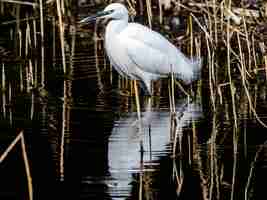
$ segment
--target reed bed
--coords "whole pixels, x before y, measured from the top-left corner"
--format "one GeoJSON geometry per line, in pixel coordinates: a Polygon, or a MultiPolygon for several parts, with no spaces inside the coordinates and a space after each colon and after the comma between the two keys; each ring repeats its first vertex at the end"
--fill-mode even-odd
{"type": "MultiPolygon", "coordinates": [[[[247,182],[242,188],[243,194],[238,194],[236,184],[238,168],[240,145],[247,151],[247,137],[245,127],[247,120],[254,120],[255,125],[266,128],[267,124],[264,105],[258,105],[266,100],[267,61],[266,48],[266,3],[253,1],[243,2],[232,0],[224,1],[207,0],[199,1],[177,1],[173,0],[157,1],[138,1],[128,0],[123,2],[129,7],[132,16],[140,16],[139,20],[153,29],[161,32],[178,46],[189,56],[202,58],[202,75],[200,80],[189,88],[180,83],[175,82],[172,75],[169,85],[170,110],[172,111],[172,127],[171,131],[173,146],[173,179],[177,185],[177,196],[180,195],[184,180],[183,165],[177,161],[178,154],[188,155],[188,164],[197,166],[202,188],[203,199],[221,199],[223,195],[223,185],[230,185],[227,189],[231,200],[241,196],[248,200],[252,180],[254,165],[258,158],[257,152],[247,175],[247,182]],[[175,124],[176,117],[175,100],[181,96],[196,99],[202,103],[205,120],[210,124],[209,138],[206,143],[207,149],[205,158],[197,152],[199,135],[196,126],[193,121],[190,131],[178,130],[175,124]],[[233,157],[232,172],[226,171],[224,164],[218,160],[218,145],[230,145],[233,157]],[[231,174],[231,181],[224,182],[225,173],[231,174]],[[189,153],[183,150],[184,140],[188,148],[189,153]],[[226,127],[224,120],[228,123],[226,127]]],[[[97,77],[100,89],[104,91],[106,80],[102,76],[108,76],[109,85],[115,84],[115,77],[103,52],[103,36],[96,27],[86,29],[77,26],[75,22],[82,17],[78,15],[79,8],[83,9],[82,3],[77,1],[64,1],[60,0],[52,1],[27,1],[1,0],[0,5],[1,16],[11,16],[6,20],[1,21],[0,26],[7,31],[7,38],[11,41],[12,47],[2,53],[1,58],[1,109],[4,120],[8,117],[12,124],[12,112],[7,110],[16,94],[37,91],[39,95],[45,97],[47,93],[51,72],[63,81],[63,92],[62,127],[60,147],[60,169],[61,179],[64,180],[64,144],[66,135],[69,131],[70,117],[70,106],[72,102],[72,81],[97,77]],[[85,54],[80,48],[86,48],[85,54]],[[16,67],[11,70],[11,65],[16,67]],[[84,39],[88,39],[84,45],[84,39]]],[[[136,83],[119,76],[117,80],[117,87],[127,96],[136,95],[137,109],[140,117],[139,97],[136,83]]],[[[84,10],[94,13],[96,9],[114,1],[100,1],[91,1],[84,10]]],[[[161,80],[154,84],[154,94],[160,96],[165,94],[158,88],[165,80],[161,80]]],[[[141,180],[146,179],[146,174],[141,174],[139,198],[145,197],[142,190],[145,186],[141,180]]],[[[29,178],[29,195],[31,182],[29,178]]],[[[33,105],[31,113],[35,112],[33,105]]],[[[34,94],[31,99],[34,103],[34,94]]],[[[157,102],[152,99],[152,104],[157,102]]],[[[21,140],[22,136],[16,141],[21,140]]]]}

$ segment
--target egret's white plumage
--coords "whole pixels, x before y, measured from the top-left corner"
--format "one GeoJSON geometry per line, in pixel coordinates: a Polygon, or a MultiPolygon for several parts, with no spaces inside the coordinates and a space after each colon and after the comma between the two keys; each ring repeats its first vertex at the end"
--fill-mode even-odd
{"type": "MultiPolygon", "coordinates": [[[[151,93],[151,80],[159,79],[159,77],[173,73],[187,83],[189,83],[195,79],[200,70],[200,61],[196,60],[190,60],[184,55],[172,44],[160,34],[140,24],[134,23],[128,23],[128,11],[125,6],[119,3],[112,3],[105,8],[102,17],[100,12],[96,17],[107,18],[111,19],[106,27],[105,38],[105,49],[111,63],[119,73],[132,79],[137,79],[144,82],[148,91],[151,93]]],[[[87,19],[82,20],[86,23],[87,19]]]]}

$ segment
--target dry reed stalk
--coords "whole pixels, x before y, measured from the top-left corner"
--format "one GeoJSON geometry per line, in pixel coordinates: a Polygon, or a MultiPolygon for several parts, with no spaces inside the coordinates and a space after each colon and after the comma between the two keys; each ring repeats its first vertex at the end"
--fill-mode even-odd
{"type": "Polygon", "coordinates": [[[246,41],[248,53],[248,69],[249,71],[253,70],[251,68],[251,61],[252,63],[251,58],[251,44],[249,38],[249,34],[247,28],[246,22],[244,16],[242,17],[243,21],[243,24],[246,37],[246,41]]]}
{"type": "MultiPolygon", "coordinates": [[[[122,80],[121,76],[118,76],[118,88],[121,89],[121,78],[122,80]]],[[[132,92],[131,94],[133,94],[132,92]]]]}
{"type": "Polygon", "coordinates": [[[172,71],[171,76],[171,96],[172,110],[172,111],[174,115],[176,111],[175,110],[175,101],[174,86],[174,75],[172,71]]]}
{"type": "Polygon", "coordinates": [[[31,59],[29,59],[29,66],[28,64],[29,68],[29,76],[30,88],[32,88],[34,83],[33,71],[33,67],[31,59]]]}
{"type": "MultiPolygon", "coordinates": [[[[25,43],[25,55],[27,58],[29,51],[29,49],[32,48],[31,34],[29,33],[31,32],[30,27],[28,19],[26,22],[26,26],[25,43]]],[[[33,84],[33,69],[31,60],[30,58],[28,64],[26,68],[28,68],[27,72],[29,72],[25,75],[27,75],[27,80],[26,78],[28,89],[28,93],[33,84]]],[[[29,16],[25,17],[28,18],[28,17],[29,16]]]]}
{"type": "MultiPolygon", "coordinates": [[[[70,130],[69,129],[70,111],[68,103],[69,103],[69,99],[71,96],[71,81],[69,80],[64,80],[63,93],[62,117],[62,127],[60,145],[60,166],[59,164],[60,170],[60,181],[64,181],[64,156],[65,136],[65,132],[70,130]]],[[[56,0],[57,13],[58,17],[59,25],[60,39],[62,59],[63,71],[63,72],[65,76],[67,72],[66,63],[65,47],[64,42],[64,26],[63,22],[64,6],[64,1],[56,0]]],[[[73,47],[72,52],[74,55],[74,49],[73,47]]],[[[70,63],[72,63],[72,60],[70,60],[70,63]]],[[[55,42],[54,40],[54,44],[55,46],[55,42]]],[[[53,53],[55,54],[55,50],[53,53]]],[[[73,71],[69,72],[72,73],[72,72],[73,71]]]]}
{"type": "MultiPolygon", "coordinates": [[[[209,194],[207,185],[208,182],[206,178],[205,179],[205,174],[203,173],[203,169],[202,160],[200,154],[201,150],[200,152],[197,147],[198,143],[198,139],[196,131],[195,121],[192,121],[192,131],[193,135],[192,140],[192,151],[194,163],[197,167],[196,168],[198,169],[200,181],[200,186],[202,190],[202,196],[203,200],[208,200],[209,198],[209,194]]],[[[208,155],[204,155],[207,157],[208,159],[208,155]]],[[[207,151],[204,152],[208,153],[207,151]]]]}
{"type": "Polygon", "coordinates": [[[252,36],[251,41],[252,39],[252,52],[254,64],[254,70],[253,70],[256,75],[257,73],[257,71],[258,67],[256,58],[255,43],[255,37],[253,32],[252,36]]]}
{"type": "MultiPolygon", "coordinates": [[[[17,31],[19,43],[18,45],[19,45],[19,55],[21,58],[22,54],[22,33],[20,29],[19,22],[17,22],[17,31]]],[[[22,64],[18,65],[20,66],[20,90],[22,92],[24,88],[23,79],[23,69],[22,64]]]]}
{"type": "MultiPolygon", "coordinates": [[[[37,87],[38,83],[38,58],[35,58],[34,61],[34,86],[37,87]]],[[[33,20],[33,34],[34,48],[37,49],[37,33],[36,20],[33,20]]]]}
{"type": "Polygon", "coordinates": [[[38,5],[39,4],[25,1],[9,0],[1,0],[1,2],[11,3],[21,5],[25,5],[34,7],[38,7],[38,5]]]}
{"type": "Polygon", "coordinates": [[[224,23],[224,2],[223,0],[220,4],[219,8],[220,10],[220,32],[223,33],[224,29],[224,25],[223,27],[224,23]]]}
{"type": "Polygon", "coordinates": [[[61,7],[61,11],[64,16],[65,14],[65,8],[64,10],[65,6],[65,1],[63,0],[59,1],[61,2],[61,6],[59,7],[61,7]]]}
{"type": "MultiPolygon", "coordinates": [[[[25,40],[25,56],[27,57],[29,49],[29,45],[31,45],[30,33],[30,29],[28,19],[26,22],[25,40]]],[[[28,18],[27,16],[26,18],[28,18]]]]}
{"type": "Polygon", "coordinates": [[[35,98],[33,97],[35,97],[33,92],[32,91],[31,98],[31,104],[30,115],[30,119],[33,120],[34,112],[35,112],[34,109],[35,98]]]}
{"type": "Polygon", "coordinates": [[[188,147],[188,163],[191,167],[192,161],[192,154],[191,149],[192,147],[191,142],[191,138],[189,134],[187,135],[188,147]]]}
{"type": "MultiPolygon", "coordinates": [[[[52,17],[52,38],[53,36],[52,41],[53,44],[52,45],[52,50],[53,60],[56,60],[56,21],[55,17],[52,17]]],[[[56,62],[53,62],[53,66],[55,67],[56,62]]]]}
{"type": "Polygon", "coordinates": [[[0,164],[1,164],[19,141],[21,142],[21,146],[23,159],[26,172],[27,182],[28,186],[28,190],[29,200],[33,200],[33,193],[32,180],[30,170],[30,168],[26,151],[24,136],[24,134],[22,130],[17,136],[11,143],[8,147],[2,154],[0,157],[0,164]]]}
{"type": "MultiPolygon", "coordinates": [[[[62,116],[62,127],[60,145],[60,181],[63,181],[64,179],[64,145],[65,141],[66,117],[67,101],[68,95],[67,82],[68,81],[64,80],[64,92],[63,97],[62,116]]],[[[60,38],[61,50],[62,58],[63,72],[65,76],[66,74],[66,61],[65,54],[64,35],[64,25],[62,19],[62,9],[64,9],[60,7],[63,5],[61,4],[60,0],[56,0],[57,13],[59,22],[60,38]]],[[[39,0],[41,1],[43,0],[39,0]]]]}
{"type": "Polygon", "coordinates": [[[29,68],[27,67],[25,68],[26,78],[26,92],[29,93],[30,92],[30,88],[29,75],[29,68]]]}
{"type": "MultiPolygon", "coordinates": [[[[201,50],[202,43],[201,42],[201,38],[199,37],[195,37],[195,41],[194,41],[195,43],[196,57],[200,59],[202,57],[201,50]]],[[[202,95],[201,87],[202,89],[202,81],[201,78],[198,82],[197,94],[200,99],[202,95]]]]}
{"type": "Polygon", "coordinates": [[[267,79],[267,55],[264,55],[263,58],[264,58],[264,62],[266,75],[266,81],[267,79]]]}
{"type": "Polygon", "coordinates": [[[2,82],[2,89],[1,87],[2,93],[2,103],[3,117],[6,118],[6,83],[5,70],[5,66],[3,62],[2,64],[2,74],[1,72],[2,76],[1,78],[2,82]]]}
{"type": "Polygon", "coordinates": [[[58,17],[59,23],[60,35],[60,39],[61,49],[62,57],[63,71],[65,75],[66,72],[66,58],[65,53],[64,36],[64,26],[62,18],[62,12],[63,8],[61,6],[60,0],[56,0],[56,4],[58,17]]]}
{"type": "MultiPolygon", "coordinates": [[[[69,102],[71,102],[72,92],[71,87],[72,89],[72,81],[70,80],[64,80],[64,87],[62,111],[62,127],[60,143],[60,158],[59,171],[60,181],[64,181],[65,171],[64,165],[65,139],[66,133],[70,133],[70,109],[69,102]]],[[[74,25],[71,30],[72,39],[71,40],[71,46],[70,65],[69,74],[72,80],[73,70],[73,61],[75,54],[76,34],[76,29],[74,25]]]]}
{"type": "Polygon", "coordinates": [[[190,41],[190,57],[193,58],[193,29],[192,16],[189,16],[189,27],[190,41]]]}
{"type": "Polygon", "coordinates": [[[216,0],[213,0],[213,12],[214,26],[214,37],[215,45],[217,45],[218,41],[218,28],[217,24],[218,26],[217,15],[217,9],[218,9],[216,5],[216,0]]]}
{"type": "Polygon", "coordinates": [[[228,82],[220,84],[217,86],[217,88],[218,93],[220,100],[220,104],[223,104],[223,99],[221,89],[221,87],[229,86],[231,84],[228,82]]]}
{"type": "Polygon", "coordinates": [[[41,87],[44,88],[45,84],[45,79],[44,58],[45,60],[44,55],[45,57],[44,52],[44,23],[43,8],[44,10],[43,5],[43,0],[39,0],[40,10],[40,23],[41,39],[41,87]]]}
{"type": "Polygon", "coordinates": [[[140,105],[139,94],[138,90],[137,81],[135,80],[133,80],[134,84],[135,99],[136,101],[137,115],[139,122],[139,126],[140,130],[138,131],[142,131],[141,122],[141,112],[140,105]]]}
{"type": "Polygon", "coordinates": [[[71,30],[72,32],[71,31],[72,36],[71,43],[71,49],[70,64],[70,69],[69,73],[71,77],[73,76],[74,62],[73,62],[75,57],[75,53],[76,39],[76,29],[75,25],[73,25],[71,30]]]}
{"type": "Polygon", "coordinates": [[[102,94],[103,92],[104,94],[104,86],[101,79],[101,72],[99,67],[98,50],[98,43],[99,45],[98,41],[99,41],[97,34],[97,30],[98,24],[97,22],[96,25],[94,27],[94,33],[93,37],[94,43],[94,48],[95,64],[96,72],[97,76],[97,80],[98,86],[102,94]]]}
{"type": "Polygon", "coordinates": [[[174,118],[172,108],[172,102],[171,91],[171,87],[169,83],[168,85],[168,93],[169,97],[168,95],[170,110],[170,140],[172,141],[174,138],[175,133],[174,129],[175,130],[174,126],[175,122],[174,124],[174,118]]]}
{"type": "MultiPolygon", "coordinates": [[[[11,83],[9,83],[8,88],[8,101],[9,105],[11,105],[12,101],[12,88],[11,83]]],[[[12,124],[12,109],[10,106],[9,110],[9,120],[11,126],[12,124]]]]}
{"type": "MultiPolygon", "coordinates": [[[[216,144],[214,140],[215,139],[213,135],[217,135],[213,133],[214,130],[212,132],[212,133],[210,145],[210,173],[209,175],[210,179],[209,192],[209,200],[212,200],[213,199],[213,195],[214,179],[214,163],[215,155],[214,157],[216,146],[216,144]]],[[[213,123],[214,123],[215,114],[213,117],[213,123]]],[[[213,125],[213,129],[214,129],[214,126],[216,125],[213,125]]]]}
{"type": "MultiPolygon", "coordinates": [[[[254,87],[254,105],[253,106],[256,111],[257,103],[257,96],[258,92],[257,94],[258,90],[258,86],[257,83],[254,87]]],[[[250,115],[250,112],[249,113],[250,115]]]]}
{"type": "MultiPolygon", "coordinates": [[[[233,167],[232,183],[231,192],[231,200],[235,199],[234,198],[234,192],[235,184],[236,176],[235,178],[236,173],[237,157],[237,134],[237,117],[235,103],[235,91],[234,86],[232,81],[231,70],[231,64],[230,55],[231,57],[230,50],[230,18],[227,18],[227,25],[226,29],[227,33],[227,68],[229,81],[230,87],[231,96],[232,102],[232,106],[234,119],[233,136],[233,160],[234,158],[233,167]]],[[[227,6],[228,10],[231,10],[231,0],[229,0],[227,6]]]]}
{"type": "Polygon", "coordinates": [[[198,25],[202,30],[205,34],[205,35],[209,40],[210,43],[213,44],[213,40],[211,36],[207,31],[205,27],[202,25],[201,24],[198,19],[193,15],[195,14],[190,13],[190,14],[198,25]]]}
{"type": "MultiPolygon", "coordinates": [[[[210,34],[212,38],[213,34],[212,29],[213,31],[212,26],[212,14],[209,10],[208,6],[207,6],[206,7],[205,11],[206,9],[206,15],[204,15],[204,18],[205,20],[207,15],[208,19],[204,21],[207,23],[206,26],[209,31],[209,36],[210,34]]],[[[208,3],[208,0],[205,0],[206,5],[207,5],[208,5],[209,1],[208,3]]],[[[213,9],[213,6],[212,7],[213,9]]]]}
{"type": "Polygon", "coordinates": [[[255,165],[258,159],[259,155],[259,153],[264,149],[262,148],[266,147],[267,141],[266,141],[261,145],[260,145],[259,149],[256,153],[253,161],[251,164],[251,166],[248,178],[247,183],[245,187],[245,191],[244,192],[245,196],[245,200],[248,200],[248,191],[251,183],[252,177],[253,179],[253,174],[255,167],[255,165]]]}
{"type": "Polygon", "coordinates": [[[172,157],[174,158],[176,157],[176,153],[177,145],[178,144],[179,149],[178,149],[180,154],[182,150],[181,146],[183,134],[182,129],[183,128],[179,127],[179,121],[177,116],[176,113],[172,113],[171,118],[173,127],[172,128],[173,134],[172,138],[174,138],[172,144],[173,142],[172,151],[172,157]]]}
{"type": "Polygon", "coordinates": [[[37,20],[40,18],[38,17],[28,17],[26,18],[20,18],[18,19],[5,21],[0,24],[3,25],[7,25],[17,23],[24,22],[30,20],[37,20]]]}
{"type": "Polygon", "coordinates": [[[177,85],[182,92],[188,97],[190,97],[190,95],[183,87],[180,83],[179,81],[175,80],[174,79],[175,85],[177,85]]]}
{"type": "MultiPolygon", "coordinates": [[[[19,24],[17,22],[17,30],[19,42],[19,55],[21,58],[22,54],[22,32],[21,32],[19,24]]],[[[23,76],[23,67],[21,63],[20,65],[20,87],[21,93],[24,89],[24,85],[23,76]]]]}
{"type": "Polygon", "coordinates": [[[34,48],[37,48],[37,32],[36,19],[33,19],[32,23],[33,29],[33,38],[34,48]]]}
{"type": "Polygon", "coordinates": [[[153,17],[152,12],[152,8],[150,0],[146,0],[146,4],[147,12],[148,17],[149,27],[152,28],[152,19],[153,17]]]}
{"type": "Polygon", "coordinates": [[[240,64],[242,69],[241,72],[242,84],[245,90],[246,95],[249,103],[249,107],[251,111],[252,112],[256,119],[263,127],[267,128],[267,126],[259,117],[254,107],[251,99],[251,94],[250,96],[249,91],[246,85],[245,66],[244,60],[242,52],[241,42],[240,41],[240,37],[238,33],[237,32],[237,37],[239,48],[240,60],[241,60],[240,64]]]}
{"type": "Polygon", "coordinates": [[[202,190],[202,196],[203,200],[208,200],[209,198],[209,194],[208,190],[209,192],[207,185],[208,182],[205,177],[205,173],[204,175],[202,168],[203,169],[200,155],[198,151],[196,151],[196,155],[197,153],[196,157],[198,158],[194,159],[197,161],[195,162],[197,165],[199,170],[200,182],[201,180],[200,185],[200,186],[202,190]]]}
{"type": "Polygon", "coordinates": [[[67,80],[64,80],[64,92],[63,97],[62,114],[62,127],[60,143],[60,166],[59,164],[60,170],[60,181],[64,181],[64,150],[65,138],[66,120],[67,98],[67,80]]]}
{"type": "MultiPolygon", "coordinates": [[[[178,188],[180,192],[181,191],[184,180],[183,164],[183,160],[181,159],[179,159],[179,172],[177,177],[177,173],[176,176],[176,178],[180,179],[179,180],[180,188],[178,188]]],[[[175,130],[177,131],[175,135],[179,136],[178,137],[179,147],[179,154],[181,155],[183,154],[182,149],[182,145],[183,131],[182,127],[179,127],[178,125],[178,129],[175,130]]],[[[176,140],[175,142],[177,142],[176,140]]]]}
{"type": "MultiPolygon", "coordinates": [[[[112,74],[113,68],[110,62],[109,65],[109,73],[110,71],[109,75],[110,79],[109,77],[110,81],[111,86],[113,83],[113,75],[112,74]]],[[[130,83],[130,88],[132,88],[131,85],[131,80],[130,83]]],[[[105,60],[105,65],[106,63],[106,58],[105,60]]]]}
{"type": "Polygon", "coordinates": [[[158,0],[159,10],[159,21],[161,25],[163,22],[163,16],[162,5],[161,1],[163,0],[158,0]]]}
{"type": "MultiPolygon", "coordinates": [[[[136,6],[133,6],[137,3],[136,2],[135,0],[127,0],[127,1],[129,8],[130,14],[134,15],[135,16],[136,15],[136,11],[134,7],[136,6]]],[[[142,5],[142,4],[143,3],[139,4],[142,5]]]]}
{"type": "Polygon", "coordinates": [[[6,64],[2,63],[2,77],[1,78],[2,82],[1,89],[3,93],[5,92],[6,88],[6,82],[5,69],[5,65],[6,64]]]}
{"type": "Polygon", "coordinates": [[[19,67],[20,65],[19,70],[20,84],[20,91],[21,93],[24,89],[23,80],[23,69],[21,64],[20,63],[19,67]]]}
{"type": "MultiPolygon", "coordinates": [[[[182,172],[181,174],[182,170],[182,165],[180,165],[180,170],[179,168],[180,173],[178,173],[177,165],[175,161],[175,158],[173,158],[173,178],[175,178],[177,186],[176,191],[177,197],[179,197],[182,190],[183,183],[184,179],[184,176],[182,172]]],[[[180,164],[182,163],[180,159],[180,164]]]]}
{"type": "Polygon", "coordinates": [[[209,196],[209,200],[214,199],[213,197],[214,186],[215,187],[216,185],[216,199],[219,199],[220,192],[219,187],[218,169],[217,152],[216,143],[217,133],[216,115],[216,111],[213,115],[212,124],[212,131],[210,141],[210,181],[209,196]],[[214,182],[215,180],[215,184],[214,182]]]}
{"type": "Polygon", "coordinates": [[[211,94],[210,95],[213,109],[213,113],[214,112],[216,108],[215,101],[216,101],[215,97],[216,97],[214,92],[213,83],[213,77],[212,73],[213,63],[213,57],[211,56],[211,52],[208,39],[206,35],[205,39],[206,38],[207,51],[208,57],[207,55],[208,59],[208,63],[209,75],[209,89],[211,94]]]}

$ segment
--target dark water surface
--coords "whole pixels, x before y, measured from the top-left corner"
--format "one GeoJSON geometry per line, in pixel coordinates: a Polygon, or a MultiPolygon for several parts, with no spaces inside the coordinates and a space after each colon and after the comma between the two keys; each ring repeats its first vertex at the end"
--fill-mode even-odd
{"type": "MultiPolygon", "coordinates": [[[[27,150],[32,175],[34,199],[61,199],[65,198],[76,199],[137,199],[140,191],[140,176],[143,181],[142,195],[155,199],[161,199],[168,196],[176,197],[176,184],[173,175],[173,161],[171,157],[173,144],[170,133],[170,115],[168,98],[153,99],[151,111],[146,108],[148,99],[144,99],[144,103],[142,107],[143,127],[141,133],[138,124],[134,97],[122,96],[115,91],[107,94],[103,93],[97,87],[91,87],[96,81],[83,80],[81,81],[73,81],[73,92],[72,101],[64,105],[64,99],[59,96],[53,96],[53,91],[44,97],[34,93],[27,95],[13,97],[12,103],[2,115],[1,124],[1,151],[3,152],[15,137],[19,130],[24,130],[27,150]],[[64,134],[64,138],[62,142],[62,134],[64,134]]],[[[17,145],[15,149],[10,152],[8,157],[1,165],[1,199],[27,199],[27,180],[20,145],[17,145]]],[[[189,127],[191,121],[201,119],[201,109],[200,104],[184,98],[175,103],[177,107],[180,131],[185,127],[189,127]]]]}
{"type": "MultiPolygon", "coordinates": [[[[111,92],[100,92],[95,81],[84,80],[72,82],[73,99],[64,105],[64,99],[59,96],[53,96],[53,91],[44,97],[33,93],[27,96],[17,96],[12,99],[12,104],[1,117],[1,152],[3,152],[15,137],[19,130],[24,130],[27,150],[32,175],[34,199],[137,199],[141,196],[145,199],[204,199],[209,195],[213,195],[212,199],[230,199],[232,188],[233,169],[234,157],[231,139],[223,144],[211,145],[212,122],[205,120],[203,106],[199,101],[181,97],[176,101],[177,125],[176,129],[177,143],[170,134],[171,124],[171,118],[168,97],[152,98],[152,109],[148,110],[148,98],[142,98],[142,106],[143,128],[141,132],[138,125],[134,97],[122,96],[115,90],[111,92]],[[174,144],[178,145],[174,155],[173,152],[174,144]],[[94,83],[96,87],[91,87],[94,83]]],[[[256,126],[254,120],[247,120],[246,125],[247,137],[247,147],[240,144],[238,149],[234,191],[235,198],[243,199],[246,187],[248,188],[247,192],[255,199],[259,199],[258,195],[264,191],[259,182],[266,177],[265,147],[260,145],[259,139],[250,135],[253,132],[264,135],[264,129],[256,126]],[[248,176],[251,176],[251,183],[247,186],[248,176]],[[255,168],[250,172],[251,167],[255,168]]],[[[27,199],[27,181],[20,147],[18,144],[0,166],[1,180],[1,190],[0,195],[1,199],[27,199]]],[[[227,128],[229,124],[226,120],[222,129],[216,128],[217,134],[233,134],[227,128]]]]}

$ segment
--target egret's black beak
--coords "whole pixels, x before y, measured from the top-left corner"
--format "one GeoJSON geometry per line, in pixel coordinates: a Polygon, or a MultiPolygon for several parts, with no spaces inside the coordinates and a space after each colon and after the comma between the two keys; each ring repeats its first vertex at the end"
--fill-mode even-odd
{"type": "Polygon", "coordinates": [[[89,16],[85,18],[80,21],[79,20],[79,24],[82,24],[89,23],[96,20],[98,18],[100,18],[108,15],[112,13],[113,11],[114,10],[111,10],[107,11],[101,11],[94,15],[90,16],[89,16]]]}

